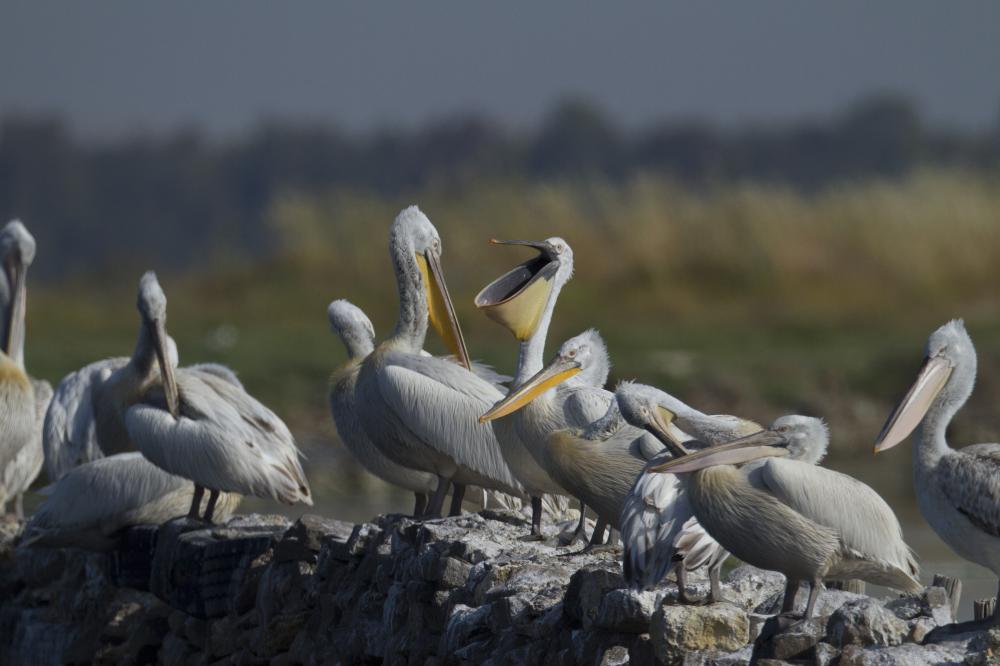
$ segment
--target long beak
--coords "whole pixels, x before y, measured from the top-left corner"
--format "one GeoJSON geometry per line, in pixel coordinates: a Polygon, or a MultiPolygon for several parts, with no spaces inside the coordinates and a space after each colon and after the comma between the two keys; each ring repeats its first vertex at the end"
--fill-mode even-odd
{"type": "Polygon", "coordinates": [[[561,357],[557,357],[550,365],[537,373],[521,386],[513,390],[503,399],[497,403],[486,413],[478,418],[481,424],[510,414],[518,410],[549,389],[559,384],[580,372],[582,368],[579,362],[561,357]]]}
{"type": "Polygon", "coordinates": [[[560,265],[550,244],[544,241],[511,240],[503,241],[492,239],[491,243],[497,245],[518,245],[531,247],[540,251],[539,255],[516,266],[484,287],[475,298],[475,305],[489,317],[509,330],[520,341],[528,340],[537,328],[552,290],[554,277],[560,265]]]}
{"type": "Polygon", "coordinates": [[[738,465],[766,457],[778,457],[788,455],[788,450],[782,446],[786,441],[782,434],[769,430],[763,430],[759,432],[723,445],[715,446],[694,452],[682,457],[676,458],[656,467],[652,467],[647,471],[677,473],[691,472],[715,465],[738,465]]]}
{"type": "Polygon", "coordinates": [[[160,320],[155,320],[153,324],[154,347],[158,362],[168,408],[171,414],[175,419],[179,418],[179,393],[173,368],[166,347],[167,336],[164,323],[160,320]]]}
{"type": "Polygon", "coordinates": [[[27,290],[26,285],[27,266],[22,262],[18,261],[13,274],[12,285],[12,297],[7,318],[7,327],[3,344],[3,351],[19,365],[23,368],[24,360],[25,323],[27,290]]]}
{"type": "Polygon", "coordinates": [[[889,449],[906,439],[923,419],[934,400],[945,386],[952,373],[952,366],[943,357],[926,358],[915,382],[889,417],[875,443],[874,450],[875,454],[889,449]]]}
{"type": "Polygon", "coordinates": [[[682,432],[672,423],[677,416],[670,410],[664,407],[657,405],[652,415],[652,422],[647,424],[645,429],[655,436],[660,442],[664,444],[675,458],[688,455],[690,451],[685,447],[681,439],[682,432]]]}
{"type": "Polygon", "coordinates": [[[438,254],[431,249],[421,255],[417,255],[419,265],[423,274],[428,304],[429,319],[432,326],[448,348],[465,368],[471,370],[471,363],[465,342],[446,283],[438,254]]]}

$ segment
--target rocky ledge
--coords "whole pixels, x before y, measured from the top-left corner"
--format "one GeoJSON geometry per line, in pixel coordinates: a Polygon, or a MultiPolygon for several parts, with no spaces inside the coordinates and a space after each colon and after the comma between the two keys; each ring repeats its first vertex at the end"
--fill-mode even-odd
{"type": "MultiPolygon", "coordinates": [[[[863,664],[995,664],[1000,654],[1000,631],[967,635],[935,645],[918,645],[930,630],[953,619],[948,596],[942,588],[929,587],[920,595],[881,600],[834,589],[821,594],[817,618],[779,629],[770,617],[781,603],[783,577],[742,565],[727,575],[723,590],[727,602],[708,605],[678,606],[675,584],[640,593],[624,589],[619,551],[571,557],[544,543],[520,541],[527,527],[517,513],[487,512],[422,523],[391,515],[359,526],[309,515],[294,523],[276,516],[240,516],[223,526],[208,527],[181,519],[161,526],[129,529],[116,553],[94,554],[71,550],[14,549],[10,533],[0,541],[0,664],[114,663],[213,664],[576,664],[740,664],[755,659],[758,663],[863,664]]],[[[695,578],[688,592],[707,595],[707,581],[695,578]]]]}

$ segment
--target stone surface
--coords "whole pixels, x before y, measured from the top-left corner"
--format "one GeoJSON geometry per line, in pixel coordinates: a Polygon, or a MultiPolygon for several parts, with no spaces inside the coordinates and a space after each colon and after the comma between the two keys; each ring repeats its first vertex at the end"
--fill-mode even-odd
{"type": "MultiPolygon", "coordinates": [[[[200,664],[344,664],[365,663],[453,665],[543,664],[547,666],[641,664],[738,665],[756,658],[759,663],[871,664],[922,663],[988,664],[998,653],[1000,632],[974,634],[930,647],[913,643],[950,618],[948,595],[936,588],[884,602],[832,590],[821,594],[817,618],[805,623],[769,616],[785,585],[783,576],[740,565],[723,582],[724,604],[677,606],[675,584],[666,582],[653,591],[637,592],[624,588],[618,551],[568,556],[551,541],[522,541],[528,525],[518,513],[500,510],[421,523],[392,514],[358,526],[307,514],[293,524],[281,517],[241,516],[217,527],[180,519],[159,527],[136,527],[122,534],[118,551],[99,555],[70,550],[33,550],[14,547],[15,530],[0,530],[0,664],[123,663],[200,664]]],[[[706,576],[695,572],[689,585],[696,596],[707,594],[706,576]]]]}
{"type": "Polygon", "coordinates": [[[831,643],[838,646],[854,645],[869,646],[892,646],[901,644],[909,632],[909,627],[890,610],[871,598],[862,598],[844,604],[830,617],[827,627],[827,635],[831,643]]]}
{"type": "Polygon", "coordinates": [[[726,652],[737,650],[747,644],[749,636],[749,621],[745,612],[737,606],[727,603],[719,603],[706,606],[681,606],[662,604],[652,617],[650,633],[656,658],[670,664],[690,651],[713,650],[726,652]]]}

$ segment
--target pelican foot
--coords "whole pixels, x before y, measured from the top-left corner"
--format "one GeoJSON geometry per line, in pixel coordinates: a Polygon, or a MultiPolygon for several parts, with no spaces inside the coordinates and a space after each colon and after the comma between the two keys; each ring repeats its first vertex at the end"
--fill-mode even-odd
{"type": "Polygon", "coordinates": [[[986,631],[1000,625],[1000,619],[993,617],[980,620],[975,620],[944,625],[936,628],[927,634],[921,644],[927,645],[947,641],[954,640],[961,635],[986,631]]]}

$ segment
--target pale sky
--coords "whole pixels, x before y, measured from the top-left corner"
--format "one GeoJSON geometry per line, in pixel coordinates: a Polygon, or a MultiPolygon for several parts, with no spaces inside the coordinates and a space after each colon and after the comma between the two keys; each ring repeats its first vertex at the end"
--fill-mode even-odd
{"type": "Polygon", "coordinates": [[[388,125],[410,127],[464,111],[483,112],[512,127],[532,126],[558,98],[569,95],[591,98],[625,126],[634,127],[660,119],[697,118],[728,125],[827,117],[867,93],[892,90],[912,97],[930,121],[970,129],[1000,123],[1000,3],[921,0],[878,2],[719,1],[715,2],[433,2],[390,0],[383,2],[284,2],[219,0],[62,2],[22,0],[5,2],[0,12],[0,113],[56,112],[89,137],[196,126],[214,133],[232,133],[273,117],[330,123],[352,130],[388,125]]]}

